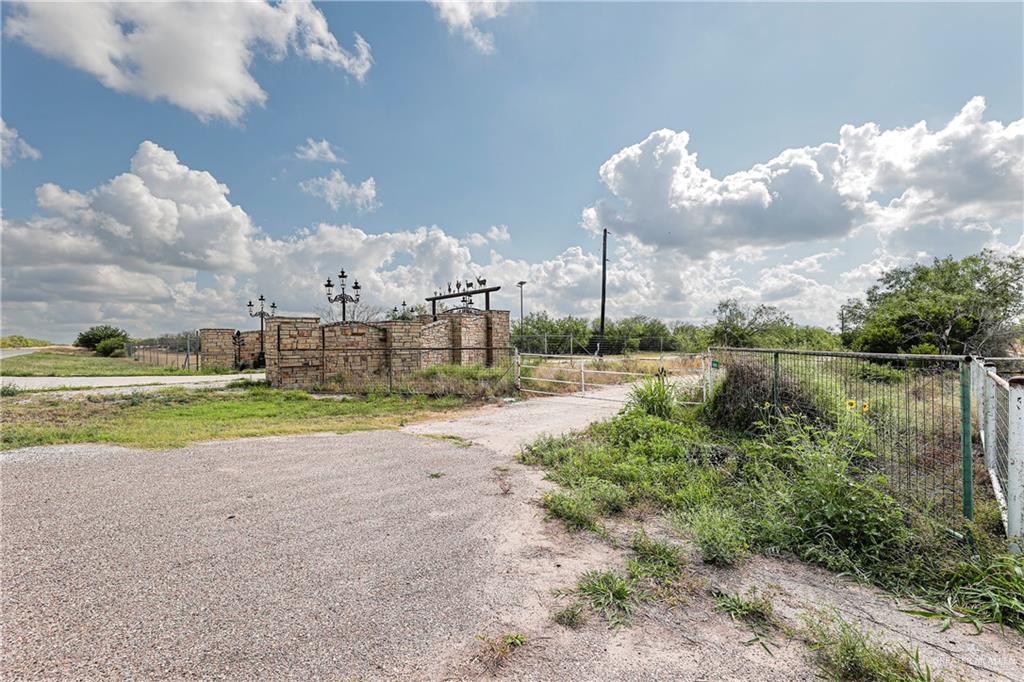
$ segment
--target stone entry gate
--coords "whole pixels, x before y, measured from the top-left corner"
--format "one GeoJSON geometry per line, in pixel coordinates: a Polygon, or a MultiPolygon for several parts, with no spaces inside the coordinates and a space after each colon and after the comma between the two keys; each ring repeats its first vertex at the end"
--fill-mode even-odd
{"type": "Polygon", "coordinates": [[[472,366],[491,367],[508,366],[509,358],[509,311],[463,309],[440,314],[437,320],[427,315],[417,319],[373,322],[340,322],[322,325],[318,317],[275,317],[267,321],[265,349],[267,379],[273,387],[308,390],[319,386],[336,385],[343,390],[349,388],[390,391],[416,380],[429,368],[449,366],[472,366]]]}

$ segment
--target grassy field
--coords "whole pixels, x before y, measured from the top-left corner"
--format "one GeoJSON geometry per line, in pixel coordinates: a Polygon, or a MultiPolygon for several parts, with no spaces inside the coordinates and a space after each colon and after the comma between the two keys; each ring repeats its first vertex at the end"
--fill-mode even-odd
{"type": "MultiPolygon", "coordinates": [[[[138,362],[124,358],[110,358],[81,353],[37,352],[0,361],[0,375],[16,377],[117,376],[191,375],[197,373],[170,367],[159,367],[138,362]]],[[[202,370],[199,374],[233,373],[234,370],[202,370]]]]}
{"type": "Polygon", "coordinates": [[[0,449],[52,444],[97,442],[154,449],[180,447],[202,440],[322,432],[344,433],[361,430],[391,428],[426,417],[431,414],[464,406],[467,401],[454,397],[369,397],[341,400],[326,398],[318,399],[304,392],[275,390],[259,383],[237,389],[223,390],[195,390],[169,389],[158,392],[57,399],[42,394],[0,398],[0,410],[4,416],[0,439],[0,449]]]}

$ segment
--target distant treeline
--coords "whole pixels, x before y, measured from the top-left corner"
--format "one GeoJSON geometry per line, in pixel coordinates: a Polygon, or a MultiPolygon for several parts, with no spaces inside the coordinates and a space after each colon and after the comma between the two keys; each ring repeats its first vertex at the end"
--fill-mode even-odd
{"type": "MultiPolygon", "coordinates": [[[[656,318],[640,315],[618,320],[605,320],[604,349],[609,352],[661,351],[698,352],[712,346],[800,348],[834,350],[842,347],[839,336],[823,328],[796,324],[786,313],[771,305],[745,306],[735,299],[725,299],[716,306],[714,321],[703,324],[674,322],[668,323],[656,318]]],[[[567,353],[571,342],[574,352],[595,349],[599,339],[599,321],[573,316],[554,318],[543,312],[528,315],[521,324],[514,324],[513,342],[518,348],[536,352],[567,353]]]]}
{"type": "MultiPolygon", "coordinates": [[[[993,357],[1024,353],[1024,256],[1015,253],[1001,254],[986,250],[959,260],[951,258],[937,259],[932,263],[893,268],[883,273],[862,299],[851,299],[840,309],[836,333],[821,327],[798,325],[783,310],[769,305],[747,305],[735,299],[721,300],[708,323],[670,323],[644,315],[606,321],[604,348],[607,352],[656,351],[698,352],[712,346],[787,348],[921,354],[972,354],[993,357]]],[[[554,318],[543,312],[531,314],[521,323],[513,323],[513,342],[521,351],[559,353],[593,351],[598,341],[599,320],[577,317],[554,318]]]]}

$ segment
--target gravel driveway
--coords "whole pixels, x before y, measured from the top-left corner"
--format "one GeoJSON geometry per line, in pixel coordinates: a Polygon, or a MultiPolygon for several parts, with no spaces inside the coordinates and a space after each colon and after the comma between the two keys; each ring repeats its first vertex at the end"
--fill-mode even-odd
{"type": "MultiPolygon", "coordinates": [[[[547,429],[580,426],[618,410],[617,403],[557,398],[486,409],[468,422],[506,418],[508,426],[500,451],[401,432],[374,432],[209,442],[178,450],[156,452],[99,445],[58,446],[17,450],[0,456],[3,491],[3,641],[0,677],[270,678],[396,679],[445,677],[454,652],[467,659],[480,643],[475,639],[527,598],[525,583],[506,579],[508,566],[502,540],[514,516],[536,521],[524,467],[510,471],[514,494],[500,495],[494,466],[511,466],[509,453],[517,443],[547,429]]],[[[456,426],[439,422],[441,433],[456,426]]]]}
{"type": "Polygon", "coordinates": [[[68,377],[19,377],[5,376],[1,378],[4,386],[11,385],[23,390],[49,390],[61,388],[80,389],[84,387],[106,388],[110,387],[177,386],[184,388],[196,388],[221,386],[238,379],[248,379],[254,381],[262,381],[266,378],[264,372],[254,373],[224,374],[218,375],[166,375],[109,377],[105,376],[85,377],[78,376],[68,377]]]}

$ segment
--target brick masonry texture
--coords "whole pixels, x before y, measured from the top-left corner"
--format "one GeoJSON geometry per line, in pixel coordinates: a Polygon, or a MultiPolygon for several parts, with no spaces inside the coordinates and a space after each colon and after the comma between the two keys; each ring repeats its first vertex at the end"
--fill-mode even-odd
{"type": "Polygon", "coordinates": [[[278,317],[268,320],[266,334],[266,368],[268,380],[273,387],[292,389],[310,389],[319,385],[336,384],[342,388],[371,386],[385,391],[415,375],[419,370],[438,365],[492,365],[502,363],[507,359],[510,339],[509,311],[480,311],[473,313],[454,311],[440,314],[437,322],[427,315],[411,321],[350,322],[321,325],[316,317],[278,317]]]}

